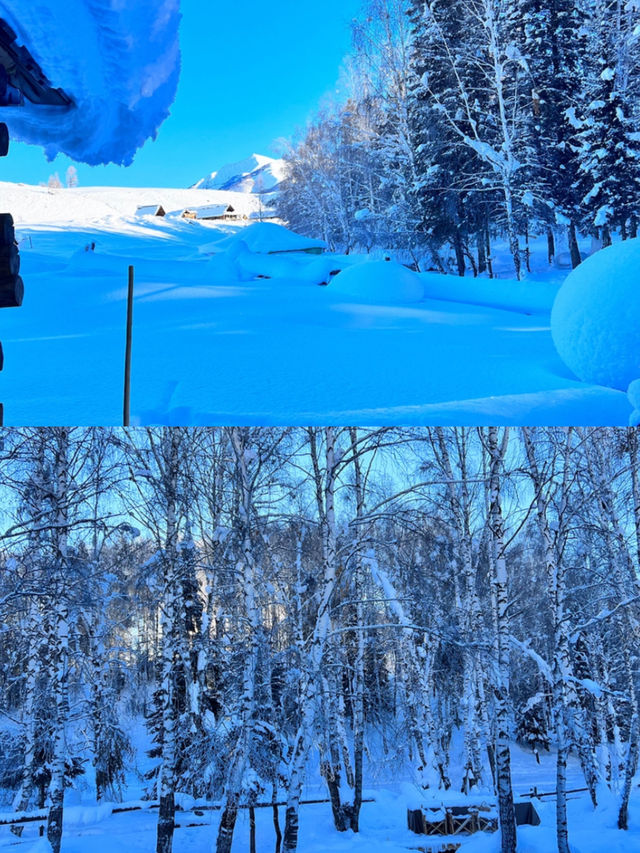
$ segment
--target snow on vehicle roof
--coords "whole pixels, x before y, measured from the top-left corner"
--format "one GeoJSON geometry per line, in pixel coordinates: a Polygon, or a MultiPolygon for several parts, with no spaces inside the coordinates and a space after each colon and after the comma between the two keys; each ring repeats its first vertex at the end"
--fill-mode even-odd
{"type": "Polygon", "coordinates": [[[54,87],[63,89],[75,103],[71,108],[28,105],[6,109],[1,118],[8,123],[13,139],[43,146],[50,160],[61,152],[78,161],[96,165],[110,162],[129,165],[136,151],[150,138],[155,138],[158,128],[167,117],[177,89],[180,61],[178,30],[180,17],[179,0],[131,0],[115,3],[110,0],[0,0],[0,16],[16,31],[18,44],[25,45],[54,87]]]}
{"type": "Polygon", "coordinates": [[[233,240],[242,243],[251,252],[262,254],[267,254],[275,252],[302,251],[314,248],[326,248],[327,244],[321,240],[305,237],[275,223],[260,222],[251,225],[241,231],[233,240]]]}

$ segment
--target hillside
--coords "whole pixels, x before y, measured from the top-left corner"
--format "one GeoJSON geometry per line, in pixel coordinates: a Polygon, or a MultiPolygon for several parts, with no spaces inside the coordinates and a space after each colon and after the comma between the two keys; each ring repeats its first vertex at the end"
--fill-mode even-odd
{"type": "Polygon", "coordinates": [[[142,205],[161,204],[167,212],[169,219],[175,219],[187,207],[194,208],[220,204],[231,204],[239,214],[249,216],[259,209],[259,200],[251,195],[218,190],[161,188],[80,187],[71,189],[65,188],[53,188],[0,182],[0,189],[4,208],[12,213],[18,230],[24,225],[35,225],[74,224],[81,228],[98,222],[101,228],[113,228],[119,231],[126,231],[132,221],[141,221],[136,215],[137,208],[142,205]]]}

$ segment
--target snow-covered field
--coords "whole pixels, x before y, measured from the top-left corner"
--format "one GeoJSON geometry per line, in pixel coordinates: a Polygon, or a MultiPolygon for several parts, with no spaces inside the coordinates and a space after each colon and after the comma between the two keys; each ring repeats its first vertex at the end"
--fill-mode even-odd
{"type": "MultiPolygon", "coordinates": [[[[362,805],[360,834],[337,833],[333,825],[330,807],[327,803],[302,806],[299,849],[308,853],[404,853],[408,850],[438,849],[442,839],[414,834],[407,827],[407,807],[415,807],[416,789],[393,769],[385,768],[378,781],[366,783],[365,797],[376,800],[362,805]]],[[[79,791],[71,791],[66,798],[63,853],[85,853],[90,846],[92,853],[143,853],[154,849],[157,811],[148,809],[111,815],[109,804],[98,806],[79,791]]],[[[586,793],[569,795],[569,834],[573,853],[629,853],[640,846],[640,792],[637,785],[631,799],[629,831],[623,832],[616,828],[616,798],[604,791],[600,792],[601,804],[595,812],[586,793]]],[[[188,798],[179,798],[186,810],[177,814],[174,847],[175,853],[208,853],[214,846],[220,812],[208,810],[195,815],[188,798]]],[[[534,786],[541,792],[555,790],[555,755],[543,753],[539,766],[530,753],[514,745],[512,752],[514,792],[518,800],[534,786]]],[[[556,849],[554,797],[532,801],[541,821],[539,827],[525,826],[518,830],[518,853],[548,853],[556,849]]],[[[20,841],[5,827],[0,827],[0,849],[15,849],[33,853],[48,849],[43,839],[38,840],[38,823],[26,824],[20,841]]],[[[271,853],[276,845],[271,809],[256,809],[256,840],[258,853],[271,853]]],[[[480,833],[472,836],[455,836],[464,853],[498,853],[499,834],[480,833]]],[[[241,811],[234,835],[233,852],[238,853],[249,850],[249,812],[241,811]]],[[[570,789],[583,787],[584,782],[576,761],[572,760],[569,767],[568,783],[570,789]]],[[[310,784],[304,794],[311,799],[326,797],[326,787],[310,784]]],[[[447,803],[465,802],[462,795],[450,792],[444,795],[447,803]]],[[[127,803],[141,795],[143,789],[138,786],[127,791],[127,803]]],[[[442,794],[434,790],[433,804],[442,803],[442,794]]],[[[280,821],[284,824],[284,810],[280,808],[280,821]]],[[[474,799],[475,804],[484,800],[481,796],[474,799]]]]}
{"type": "Polygon", "coordinates": [[[632,408],[623,392],[579,382],[562,363],[551,341],[549,314],[552,300],[567,271],[535,272],[526,283],[477,281],[426,274],[421,278],[429,298],[409,304],[341,294],[335,277],[327,288],[316,286],[331,268],[353,263],[356,259],[221,252],[243,225],[215,225],[181,221],[176,210],[226,201],[248,216],[260,206],[256,195],[205,190],[88,188],[56,190],[0,183],[0,207],[15,215],[26,293],[23,308],[1,312],[0,333],[6,360],[1,382],[6,424],[119,424],[121,413],[127,268],[132,263],[136,270],[132,396],[132,414],[137,423],[199,424],[250,423],[273,424],[327,423],[412,424],[628,424],[632,408]],[[137,205],[158,203],[171,213],[163,220],[135,216],[137,205]]]}

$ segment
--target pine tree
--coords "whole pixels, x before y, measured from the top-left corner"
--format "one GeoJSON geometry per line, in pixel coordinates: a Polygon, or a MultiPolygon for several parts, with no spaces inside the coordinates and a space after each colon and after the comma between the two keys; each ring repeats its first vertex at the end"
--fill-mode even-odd
{"type": "Polygon", "coordinates": [[[620,229],[623,236],[635,236],[638,198],[640,193],[640,142],[636,131],[637,123],[633,114],[633,92],[629,86],[629,52],[632,48],[632,32],[640,21],[640,11],[631,7],[622,9],[622,0],[599,0],[592,16],[587,65],[589,80],[583,127],[579,134],[582,204],[585,227],[591,230],[600,228],[603,245],[611,243],[610,231],[614,228],[620,229]]]}
{"type": "Polygon", "coordinates": [[[573,267],[577,266],[581,259],[577,241],[576,228],[580,220],[581,198],[579,187],[580,167],[578,131],[583,127],[586,38],[584,33],[585,5],[583,0],[514,0],[514,15],[520,22],[521,48],[527,62],[530,78],[531,95],[530,106],[533,113],[533,144],[538,155],[537,179],[539,184],[538,196],[546,202],[555,221],[566,225],[573,267]]]}

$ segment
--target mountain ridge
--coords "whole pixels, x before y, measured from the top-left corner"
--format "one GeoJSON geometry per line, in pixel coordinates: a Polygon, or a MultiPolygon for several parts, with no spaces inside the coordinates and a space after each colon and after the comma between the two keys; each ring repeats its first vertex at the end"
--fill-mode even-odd
{"type": "Polygon", "coordinates": [[[277,190],[285,175],[285,160],[272,158],[263,155],[253,154],[243,160],[226,165],[197,181],[191,188],[195,189],[222,190],[254,194],[272,193],[277,190]]]}

